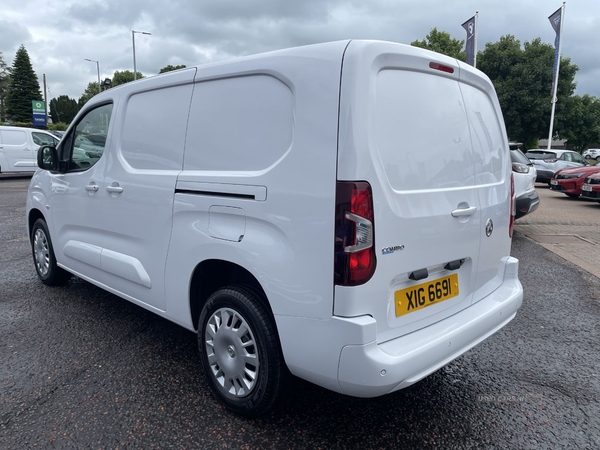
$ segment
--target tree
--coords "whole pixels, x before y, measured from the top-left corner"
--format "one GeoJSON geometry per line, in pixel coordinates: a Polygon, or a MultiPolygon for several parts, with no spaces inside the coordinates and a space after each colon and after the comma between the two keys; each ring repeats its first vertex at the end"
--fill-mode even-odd
{"type": "Polygon", "coordinates": [[[584,150],[591,144],[596,144],[600,143],[600,99],[587,95],[582,96],[573,96],[567,99],[566,110],[565,114],[557,118],[556,130],[558,135],[562,138],[567,139],[569,146],[580,152],[584,150]]]}
{"type": "MultiPolygon", "coordinates": [[[[113,77],[111,86],[113,87],[133,81],[134,81],[134,75],[133,71],[125,70],[127,71],[115,71],[113,77]]],[[[137,79],[145,78],[144,77],[141,72],[137,71],[137,79]]]]}
{"type": "MultiPolygon", "coordinates": [[[[111,82],[110,87],[115,87],[129,82],[134,81],[133,71],[125,70],[127,71],[115,71],[112,78],[111,82]]],[[[86,88],[84,92],[77,102],[80,110],[85,104],[90,99],[95,95],[98,94],[98,82],[90,82],[86,88]]],[[[137,74],[137,79],[144,78],[143,74],[138,71],[137,74]]]]}
{"type": "Polygon", "coordinates": [[[6,121],[6,100],[7,94],[11,81],[11,70],[6,63],[3,56],[2,52],[0,52],[0,122],[6,121]]]}
{"type": "MultiPolygon", "coordinates": [[[[513,36],[507,35],[501,37],[497,43],[487,43],[485,49],[478,55],[478,68],[487,74],[494,84],[502,109],[509,139],[522,141],[525,149],[538,147],[538,138],[547,136],[550,124],[551,102],[552,70],[555,51],[553,45],[542,43],[540,37],[523,45],[513,36]]],[[[565,115],[569,106],[568,98],[573,95],[576,86],[574,80],[578,67],[570,62],[570,58],[561,58],[557,97],[556,114],[557,118],[565,115]]]]}
{"type": "Polygon", "coordinates": [[[52,121],[56,123],[59,122],[70,123],[73,119],[79,110],[79,108],[76,100],[71,98],[66,95],[62,95],[57,98],[52,99],[49,104],[50,114],[52,121]]]}
{"type": "Polygon", "coordinates": [[[426,49],[443,54],[462,61],[466,61],[466,54],[464,50],[464,40],[458,40],[450,37],[449,33],[442,31],[438,31],[437,28],[433,28],[423,41],[416,40],[410,43],[413,46],[426,49]]]}
{"type": "Polygon", "coordinates": [[[98,94],[98,83],[97,81],[95,82],[89,82],[88,85],[84,91],[84,92],[77,102],[79,110],[80,109],[95,95],[98,94]]]}
{"type": "Polygon", "coordinates": [[[176,70],[186,68],[186,65],[178,65],[174,66],[172,65],[168,65],[160,69],[159,74],[165,73],[167,72],[176,70]]]}
{"type": "Polygon", "coordinates": [[[33,70],[28,53],[22,44],[16,53],[11,72],[11,82],[8,90],[6,102],[7,115],[12,120],[18,122],[32,122],[32,100],[40,100],[43,98],[40,90],[40,86],[36,75],[33,70]]]}

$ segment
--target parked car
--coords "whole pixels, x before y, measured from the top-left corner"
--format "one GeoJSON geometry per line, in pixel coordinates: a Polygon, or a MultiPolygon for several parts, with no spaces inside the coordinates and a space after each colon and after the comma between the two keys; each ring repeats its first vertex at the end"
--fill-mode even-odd
{"type": "Polygon", "coordinates": [[[490,79],[477,69],[449,57],[418,48],[386,42],[348,40],[283,50],[180,70],[126,84],[93,96],[77,115],[57,147],[42,147],[39,153],[40,168],[31,180],[26,209],[34,266],[41,282],[50,285],[62,284],[75,275],[197,333],[200,359],[208,386],[226,407],[242,415],[258,415],[272,408],[288,372],[336,392],[359,397],[382,396],[414,384],[497,332],[514,318],[524,299],[516,259],[510,256],[516,200],[501,107],[490,79]],[[77,136],[87,132],[111,139],[92,139],[99,158],[88,157],[86,168],[72,158],[77,136]],[[151,113],[157,104],[169,114],[151,113]]]}
{"type": "Polygon", "coordinates": [[[530,149],[524,154],[535,164],[537,171],[537,182],[549,183],[557,171],[563,169],[573,167],[581,167],[589,164],[579,153],[570,150],[544,149],[530,149]]]}
{"type": "Polygon", "coordinates": [[[46,131],[33,128],[18,127],[12,126],[0,126],[0,172],[34,172],[37,168],[37,150],[43,145],[55,145],[60,141],[56,137],[46,131]]]}
{"type": "Polygon", "coordinates": [[[535,166],[520,150],[520,143],[510,142],[509,144],[516,199],[516,219],[517,219],[536,210],[539,205],[539,196],[535,189],[535,184],[537,173],[535,166]]]}
{"type": "Polygon", "coordinates": [[[600,171],[586,177],[582,186],[582,192],[581,194],[582,198],[600,201],[600,171]]]}
{"type": "Polygon", "coordinates": [[[589,149],[584,151],[582,156],[586,159],[596,159],[594,160],[600,161],[600,149],[589,149]]]}
{"type": "Polygon", "coordinates": [[[582,193],[582,188],[585,178],[595,173],[600,172],[600,166],[584,166],[580,167],[577,167],[559,170],[551,180],[550,183],[550,189],[555,191],[564,193],[571,198],[578,198],[582,193]]]}

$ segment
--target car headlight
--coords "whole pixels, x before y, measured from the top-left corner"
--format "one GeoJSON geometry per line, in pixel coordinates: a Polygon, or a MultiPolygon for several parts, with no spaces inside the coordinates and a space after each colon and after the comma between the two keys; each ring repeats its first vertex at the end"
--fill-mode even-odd
{"type": "Polygon", "coordinates": [[[579,178],[583,176],[584,175],[583,171],[582,173],[560,174],[560,178],[565,179],[570,179],[579,178]]]}

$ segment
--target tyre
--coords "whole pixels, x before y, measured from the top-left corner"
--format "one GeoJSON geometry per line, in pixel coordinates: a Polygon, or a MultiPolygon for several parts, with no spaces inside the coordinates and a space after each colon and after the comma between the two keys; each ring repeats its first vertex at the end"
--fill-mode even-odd
{"type": "Polygon", "coordinates": [[[32,252],[35,268],[38,276],[44,284],[51,286],[63,285],[71,278],[71,274],[57,265],[50,236],[46,222],[42,219],[38,219],[34,224],[31,236],[32,252]]]}
{"type": "Polygon", "coordinates": [[[600,162],[600,155],[595,158],[596,160],[596,161],[600,162]]]}
{"type": "Polygon", "coordinates": [[[261,304],[257,293],[245,287],[235,286],[221,289],[211,295],[201,312],[199,322],[198,343],[201,360],[208,384],[215,395],[228,409],[243,416],[254,417],[261,415],[272,409],[282,389],[286,371],[274,323],[261,304]]]}
{"type": "Polygon", "coordinates": [[[574,199],[578,198],[580,196],[576,194],[567,194],[568,197],[574,199]]]}

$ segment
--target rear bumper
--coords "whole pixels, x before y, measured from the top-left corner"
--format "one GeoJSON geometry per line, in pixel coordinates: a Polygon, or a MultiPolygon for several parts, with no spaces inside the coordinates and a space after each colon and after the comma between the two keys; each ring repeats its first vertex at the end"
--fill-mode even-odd
{"type": "Polygon", "coordinates": [[[537,168],[537,173],[536,182],[549,183],[552,178],[553,178],[555,174],[554,172],[550,170],[537,168]]]}
{"type": "Polygon", "coordinates": [[[407,387],[444,366],[502,328],[513,319],[522,303],[523,291],[518,278],[518,260],[506,257],[503,284],[489,296],[460,312],[439,322],[417,331],[383,343],[376,342],[376,322],[370,315],[351,318],[334,317],[330,320],[322,321],[280,316],[276,318],[286,362],[291,372],[300,377],[329,389],[345,394],[358,397],[377,397],[407,387]]]}
{"type": "Polygon", "coordinates": [[[519,196],[516,200],[516,217],[517,219],[527,214],[531,213],[537,209],[539,205],[539,194],[534,190],[519,196]]]}

